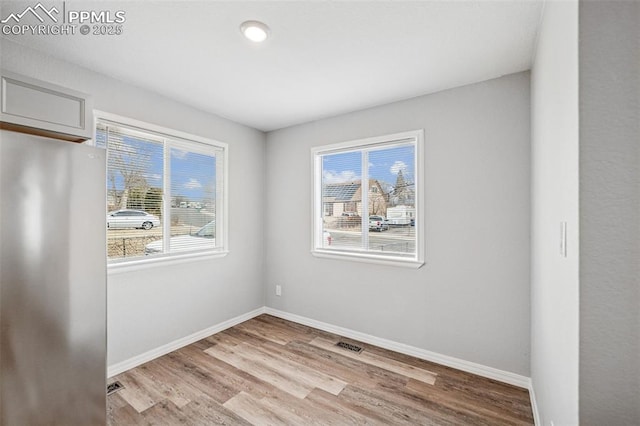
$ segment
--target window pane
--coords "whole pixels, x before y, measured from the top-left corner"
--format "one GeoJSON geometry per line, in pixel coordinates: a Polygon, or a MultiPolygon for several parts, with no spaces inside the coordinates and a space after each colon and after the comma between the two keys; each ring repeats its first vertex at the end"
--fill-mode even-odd
{"type": "Polygon", "coordinates": [[[216,157],[212,148],[210,154],[189,151],[185,149],[171,148],[170,172],[171,176],[171,230],[170,249],[171,253],[193,250],[212,249],[216,247],[216,167],[216,157]]]}
{"type": "Polygon", "coordinates": [[[115,126],[101,124],[98,128],[97,145],[106,144],[108,156],[107,165],[107,197],[108,259],[143,256],[148,245],[162,239],[163,171],[163,145],[161,141],[141,132],[115,126]],[[130,211],[117,212],[125,209],[130,211]]]}
{"type": "Polygon", "coordinates": [[[107,125],[102,123],[97,123],[96,129],[96,133],[95,146],[98,148],[106,149],[107,147],[107,125]]]}
{"type": "Polygon", "coordinates": [[[315,247],[327,250],[364,253],[416,260],[419,253],[415,230],[416,206],[416,155],[417,137],[408,137],[404,139],[392,139],[387,142],[378,143],[348,144],[342,152],[334,146],[328,146],[329,152],[316,151],[317,159],[316,179],[320,179],[317,217],[322,219],[315,238],[315,247]]]}
{"type": "Polygon", "coordinates": [[[110,260],[146,255],[159,255],[168,256],[188,252],[224,249],[226,239],[224,221],[224,171],[226,144],[206,140],[196,141],[182,135],[173,137],[171,129],[146,130],[144,124],[121,124],[101,118],[96,127],[95,145],[107,149],[107,199],[108,251],[110,260]]]}
{"type": "Polygon", "coordinates": [[[361,152],[348,152],[344,153],[322,155],[322,193],[323,241],[321,247],[336,249],[362,249],[362,243],[362,193],[361,189],[362,169],[362,157],[361,152]]]}
{"type": "Polygon", "coordinates": [[[369,231],[369,250],[397,255],[416,254],[416,240],[414,223],[415,211],[415,148],[414,144],[404,145],[370,150],[368,154],[368,169],[370,181],[369,204],[371,215],[378,215],[370,220],[369,231]]]}

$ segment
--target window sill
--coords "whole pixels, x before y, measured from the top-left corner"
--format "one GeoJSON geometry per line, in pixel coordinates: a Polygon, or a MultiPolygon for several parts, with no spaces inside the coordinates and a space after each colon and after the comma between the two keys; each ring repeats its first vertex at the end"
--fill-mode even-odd
{"type": "Polygon", "coordinates": [[[166,266],[187,263],[197,261],[214,259],[218,258],[222,258],[228,255],[230,251],[208,251],[206,252],[200,252],[178,255],[151,257],[141,257],[129,260],[116,261],[107,265],[107,271],[109,275],[135,271],[166,266]]]}
{"type": "Polygon", "coordinates": [[[349,252],[338,252],[331,250],[325,250],[317,249],[311,251],[313,256],[321,258],[337,260],[361,262],[365,263],[418,269],[423,266],[425,262],[419,260],[394,257],[378,256],[374,254],[369,254],[349,252]]]}

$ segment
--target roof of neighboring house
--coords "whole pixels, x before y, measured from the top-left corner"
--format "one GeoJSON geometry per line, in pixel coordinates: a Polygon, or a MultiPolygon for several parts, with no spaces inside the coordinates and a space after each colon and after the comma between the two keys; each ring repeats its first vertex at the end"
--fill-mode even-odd
{"type": "MultiPolygon", "coordinates": [[[[360,197],[360,188],[361,184],[360,180],[355,182],[328,184],[323,185],[323,198],[329,198],[336,202],[353,201],[355,196],[358,200],[360,197]]],[[[369,179],[369,188],[380,184],[374,179],[369,179]]]]}
{"type": "Polygon", "coordinates": [[[351,201],[354,195],[360,187],[360,182],[352,182],[350,183],[345,183],[331,184],[323,185],[323,197],[333,198],[336,201],[351,201]]]}

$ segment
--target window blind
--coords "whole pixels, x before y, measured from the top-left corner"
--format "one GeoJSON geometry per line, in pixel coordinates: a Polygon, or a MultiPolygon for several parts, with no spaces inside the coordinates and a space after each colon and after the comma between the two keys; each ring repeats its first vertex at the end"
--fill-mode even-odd
{"type": "Polygon", "coordinates": [[[221,207],[223,191],[224,148],[220,147],[104,120],[97,123],[96,136],[96,146],[107,149],[107,198],[108,256],[110,260],[178,255],[220,249],[222,245],[221,207]]]}
{"type": "Polygon", "coordinates": [[[316,155],[316,179],[320,181],[317,208],[316,217],[320,217],[320,230],[316,235],[316,247],[337,253],[344,252],[371,253],[380,256],[416,258],[416,246],[415,222],[416,214],[416,140],[411,138],[362,145],[352,144],[343,148],[330,147],[325,152],[320,148],[316,155]]]}

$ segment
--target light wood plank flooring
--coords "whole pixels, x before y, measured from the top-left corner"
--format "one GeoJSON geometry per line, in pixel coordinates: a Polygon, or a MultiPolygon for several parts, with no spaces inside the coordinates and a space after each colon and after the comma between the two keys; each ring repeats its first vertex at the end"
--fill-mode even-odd
{"type": "Polygon", "coordinates": [[[352,340],[267,315],[262,315],[114,377],[109,382],[120,381],[124,388],[108,397],[108,420],[110,425],[214,425],[356,425],[532,425],[533,421],[528,392],[522,389],[352,340]],[[365,348],[362,352],[356,353],[335,345],[340,340],[365,348]]]}

